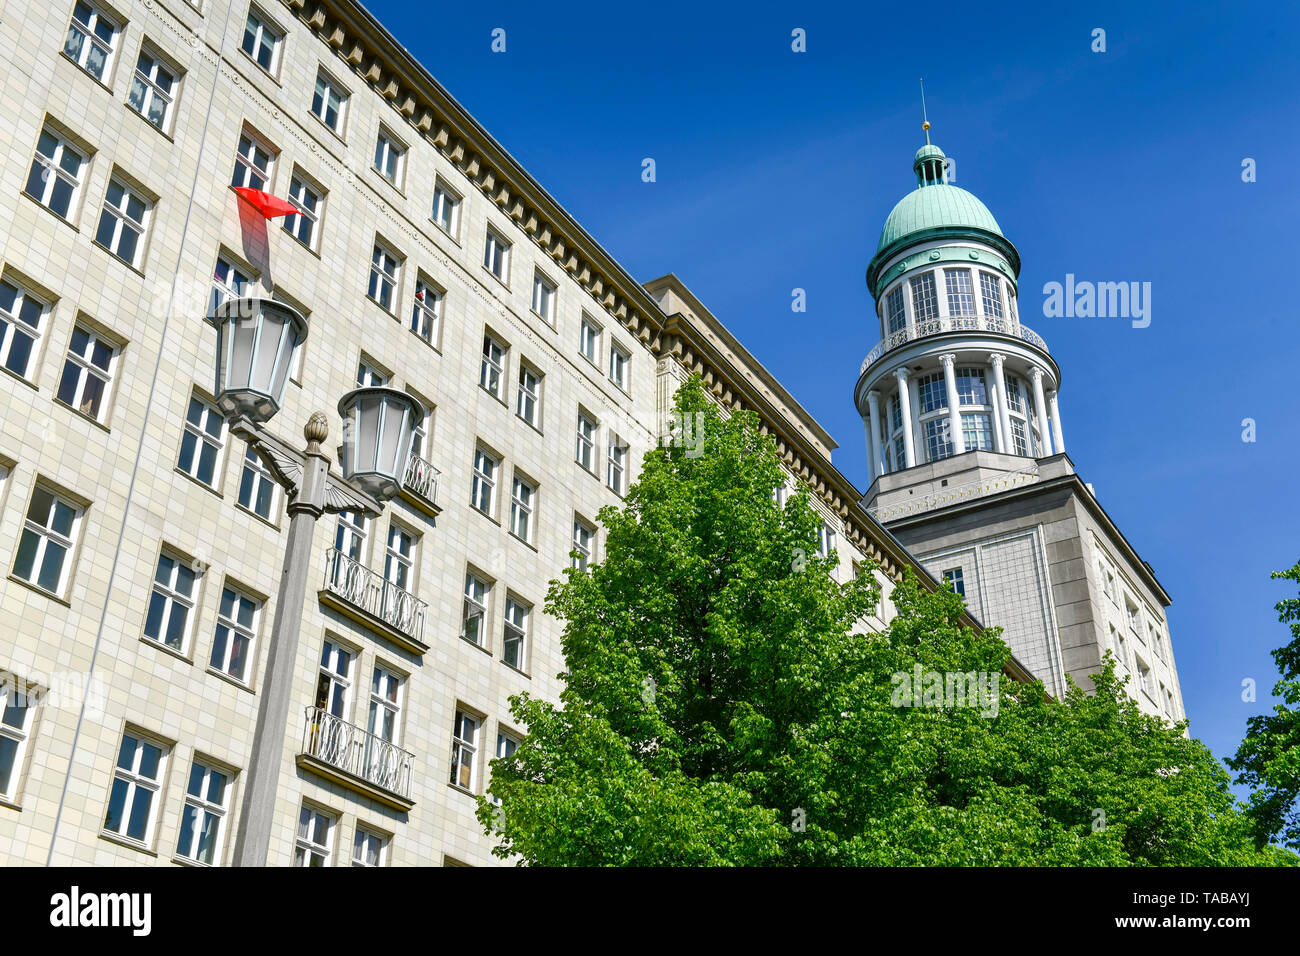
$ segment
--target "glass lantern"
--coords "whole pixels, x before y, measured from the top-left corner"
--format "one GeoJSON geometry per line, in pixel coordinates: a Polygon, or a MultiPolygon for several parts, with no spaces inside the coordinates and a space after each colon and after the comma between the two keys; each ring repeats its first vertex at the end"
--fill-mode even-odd
{"type": "Polygon", "coordinates": [[[343,444],[342,467],[344,477],[378,500],[385,501],[395,497],[404,481],[415,430],[425,411],[420,402],[408,393],[392,388],[374,386],[355,389],[344,395],[337,406],[343,421],[343,444]]]}
{"type": "Polygon", "coordinates": [[[215,397],[219,408],[229,418],[245,416],[259,425],[269,421],[282,407],[295,352],[307,338],[307,321],[292,307],[273,299],[241,298],[226,300],[214,310],[213,318],[217,326],[218,338],[215,397]]]}

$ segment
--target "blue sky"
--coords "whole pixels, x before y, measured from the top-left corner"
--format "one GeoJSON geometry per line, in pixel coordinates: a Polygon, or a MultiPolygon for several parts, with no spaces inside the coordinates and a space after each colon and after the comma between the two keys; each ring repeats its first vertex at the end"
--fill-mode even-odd
{"type": "Polygon", "coordinates": [[[1296,473],[1300,462],[1300,319],[1295,308],[1297,184],[1297,7],[1290,4],[955,4],[924,14],[918,6],[789,4],[609,3],[446,5],[370,0],[370,10],[632,274],[644,281],[673,270],[842,444],[834,462],[862,488],[867,484],[862,429],[850,397],[862,357],[879,337],[863,275],[887,213],[912,185],[911,156],[921,142],[917,78],[925,76],[933,140],[957,161],[957,183],[983,199],[1022,254],[1020,318],[1044,337],[1062,369],[1061,407],[1067,446],[1078,470],[1172,596],[1171,629],[1191,729],[1222,757],[1236,750],[1247,716],[1265,709],[1276,673],[1267,651],[1290,638],[1272,606],[1289,591],[1267,576],[1300,560],[1296,473]],[[1137,330],[1126,320],[1043,318],[1043,283],[1078,279],[1152,282],[1151,325],[1137,330]],[[791,314],[791,289],[807,289],[808,313],[791,314]],[[1247,156],[1257,161],[1258,182],[1242,183],[1240,165],[1247,156]],[[1242,703],[1241,681],[1257,680],[1261,700],[1242,703]],[[490,52],[491,30],[506,29],[506,53],[490,52]],[[807,30],[807,53],[790,51],[795,27],[807,30]],[[1091,52],[1091,32],[1106,29],[1107,52],[1091,52]],[[644,157],[656,160],[657,182],[640,180],[644,157]],[[1257,441],[1242,442],[1242,419],[1257,421],[1257,441]]]}

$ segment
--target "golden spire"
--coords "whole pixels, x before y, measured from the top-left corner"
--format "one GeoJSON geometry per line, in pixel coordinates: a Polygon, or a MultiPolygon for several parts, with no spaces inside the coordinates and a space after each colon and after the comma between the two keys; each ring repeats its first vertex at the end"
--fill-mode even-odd
{"type": "Polygon", "coordinates": [[[922,127],[926,135],[926,144],[930,146],[930,138],[929,136],[930,124],[926,115],[924,91],[924,83],[923,78],[920,78],[921,95],[923,118],[923,122],[922,127]]]}

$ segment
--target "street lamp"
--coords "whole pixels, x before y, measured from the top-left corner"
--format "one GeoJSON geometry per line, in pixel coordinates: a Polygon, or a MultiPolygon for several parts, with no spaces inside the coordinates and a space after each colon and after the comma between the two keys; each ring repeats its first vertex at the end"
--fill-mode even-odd
{"type": "Polygon", "coordinates": [[[282,407],[295,352],[307,337],[307,323],[297,311],[276,299],[230,299],[213,311],[218,333],[215,398],[233,433],[244,439],[287,493],[290,527],[246,780],[234,855],[234,866],[265,866],[278,787],[298,638],[304,607],[315,522],[325,513],[352,511],[376,518],[401,488],[416,426],[425,412],[419,401],[403,391],[382,387],[359,388],[347,393],[337,406],[344,423],[341,478],[330,474],[330,460],[321,447],[328,436],[328,420],[323,412],[313,412],[304,428],[307,447],[301,452],[271,436],[263,427],[282,407]]]}

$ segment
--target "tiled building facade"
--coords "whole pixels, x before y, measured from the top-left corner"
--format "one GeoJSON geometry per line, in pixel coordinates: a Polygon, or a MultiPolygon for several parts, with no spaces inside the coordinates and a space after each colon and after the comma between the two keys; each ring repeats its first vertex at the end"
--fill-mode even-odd
{"type": "Polygon", "coordinates": [[[558,626],[541,612],[547,584],[580,552],[601,558],[597,509],[620,501],[644,454],[664,432],[672,393],[689,372],[699,372],[723,407],[756,409],[777,441],[792,478],[811,486],[845,579],[868,560],[886,581],[914,561],[859,505],[860,494],[831,466],[832,439],[672,275],[640,286],[358,5],[342,0],[72,0],[9,3],[0,22],[0,219],[0,632],[6,692],[0,732],[0,858],[10,864],[221,864],[229,862],[287,529],[284,496],[211,405],[216,331],[204,315],[228,295],[278,296],[306,316],[310,333],[273,432],[296,445],[309,414],[325,409],[338,444],[337,398],[361,382],[408,389],[429,411],[403,493],[376,520],[326,516],[318,524],[270,854],[271,864],[490,864],[490,845],[472,815],[492,758],[512,747],[507,697],[522,691],[555,697],[562,668],[558,626]],[[294,216],[266,220],[230,190],[232,185],[261,189],[295,203],[294,216]]]}

